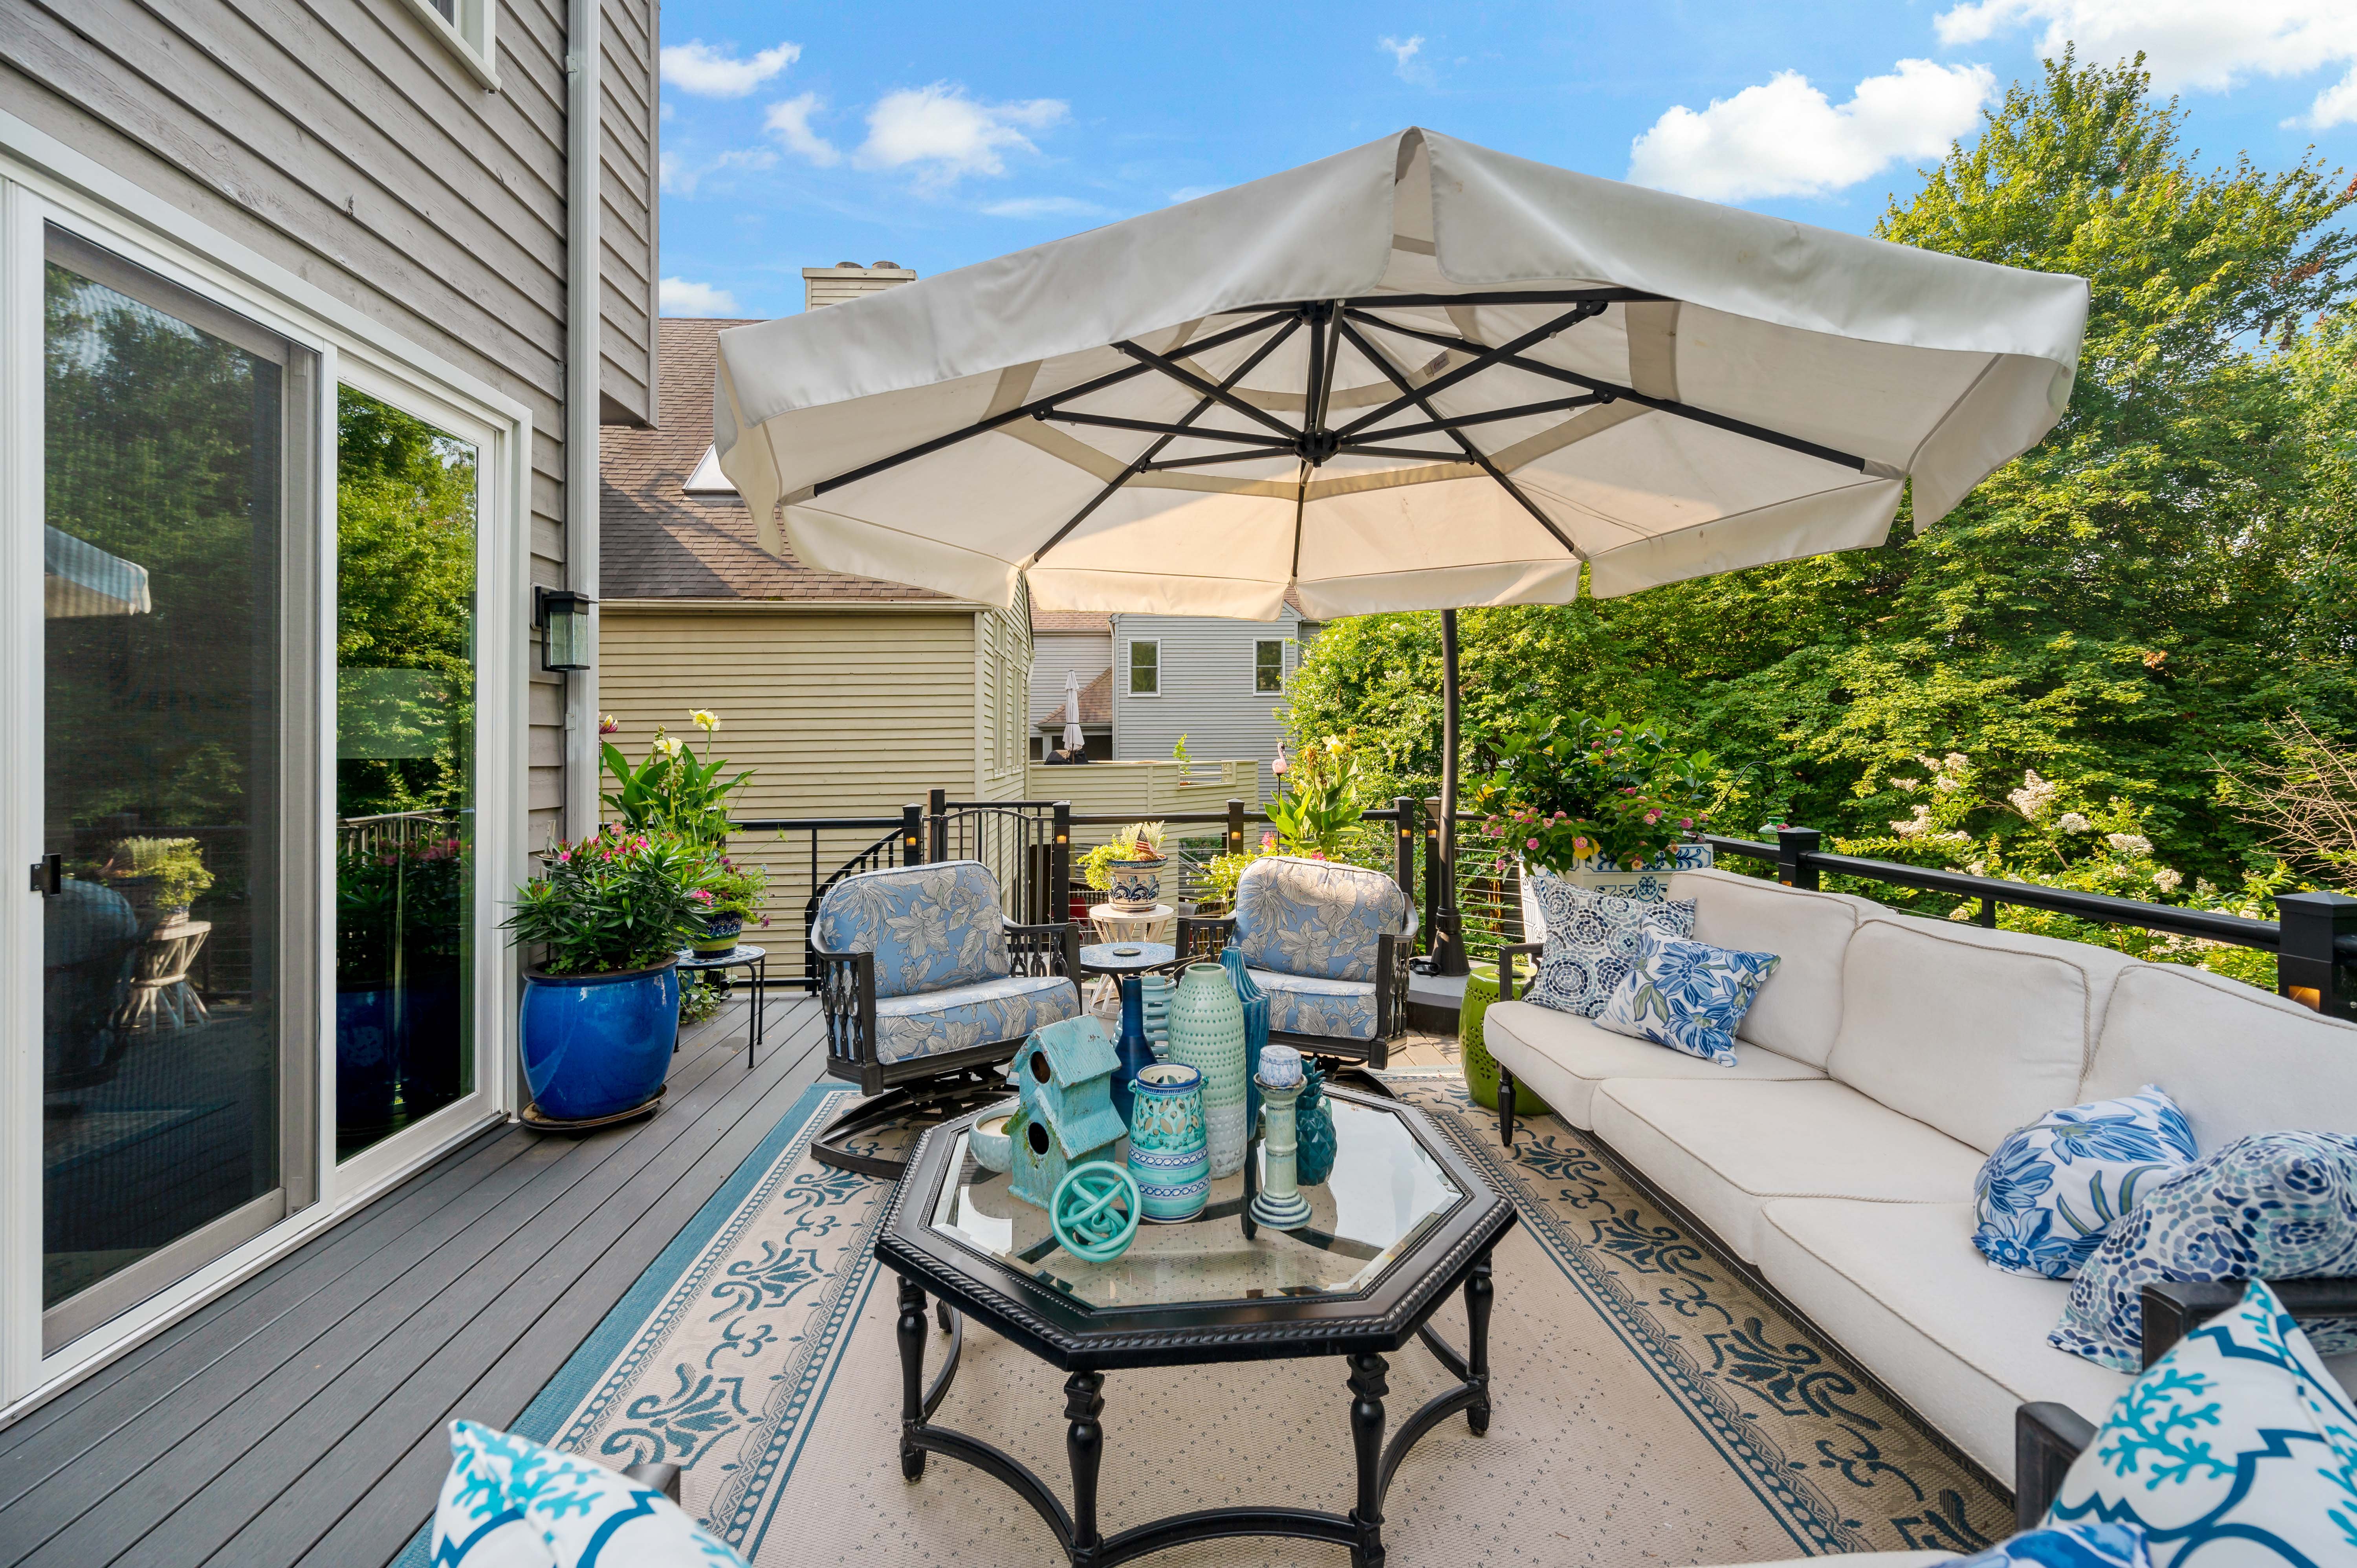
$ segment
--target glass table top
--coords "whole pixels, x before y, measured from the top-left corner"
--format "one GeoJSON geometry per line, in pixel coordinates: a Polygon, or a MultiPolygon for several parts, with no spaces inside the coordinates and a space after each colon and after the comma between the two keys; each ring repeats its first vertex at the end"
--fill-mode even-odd
{"type": "Polygon", "coordinates": [[[1339,1153],[1328,1182],[1300,1188],[1313,1213],[1306,1227],[1287,1233],[1260,1227],[1252,1240],[1243,1233],[1243,1174],[1213,1181],[1203,1217],[1175,1224],[1141,1223],[1130,1248],[1112,1262],[1091,1263],[1072,1256],[1055,1240],[1046,1211],[1012,1195],[1006,1176],[988,1171],[971,1159],[966,1132],[959,1131],[931,1220],[933,1230],[1098,1310],[1177,1306],[1281,1296],[1349,1295],[1365,1290],[1465,1197],[1399,1113],[1386,1107],[1330,1097],[1339,1153]]]}

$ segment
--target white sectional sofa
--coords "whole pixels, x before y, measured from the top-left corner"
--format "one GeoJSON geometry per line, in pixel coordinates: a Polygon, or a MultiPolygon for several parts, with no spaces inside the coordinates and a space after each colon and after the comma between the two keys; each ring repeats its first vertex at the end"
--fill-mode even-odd
{"type": "Polygon", "coordinates": [[[1902,1400],[2001,1481],[2013,1474],[2016,1406],[2053,1400],[2098,1423],[2129,1380],[2047,1344],[2071,1285],[1998,1272],[1972,1248],[1974,1177],[1986,1155],[2008,1133],[2054,1109],[2158,1084],[2184,1109],[2203,1154],[2250,1133],[2297,1128],[2357,1133],[2357,1027],[2199,970],[2142,963],[2093,946],[1904,916],[1861,898],[1799,889],[1715,870],[1677,874],[1669,896],[1695,900],[1698,940],[1782,956],[1739,1031],[1738,1065],[1725,1069],[1519,1000],[1495,1003],[1484,1016],[1485,1043],[1502,1067],[1691,1215],[1902,1400]]]}

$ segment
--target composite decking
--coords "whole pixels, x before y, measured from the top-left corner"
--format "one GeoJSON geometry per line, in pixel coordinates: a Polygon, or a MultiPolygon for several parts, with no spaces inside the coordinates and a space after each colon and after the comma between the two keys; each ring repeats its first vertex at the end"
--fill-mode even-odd
{"type": "Polygon", "coordinates": [[[373,1568],[396,1557],[426,1518],[449,1460],[444,1428],[458,1415],[502,1427],[514,1419],[655,1257],[818,1077],[823,1063],[815,1004],[791,992],[771,995],[764,1050],[748,1070],[741,1004],[683,1036],[663,1108],[652,1119],[575,1140],[510,1125],[490,1129],[246,1283],[0,1433],[0,1565],[37,1568],[373,1568]]]}

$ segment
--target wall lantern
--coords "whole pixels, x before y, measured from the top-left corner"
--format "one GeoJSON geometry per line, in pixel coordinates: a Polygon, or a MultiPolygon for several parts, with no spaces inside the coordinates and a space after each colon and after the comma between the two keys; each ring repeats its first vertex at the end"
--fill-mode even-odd
{"type": "Polygon", "coordinates": [[[590,596],[574,591],[535,587],[534,623],[542,631],[541,663],[544,670],[553,671],[584,671],[591,668],[590,596]]]}

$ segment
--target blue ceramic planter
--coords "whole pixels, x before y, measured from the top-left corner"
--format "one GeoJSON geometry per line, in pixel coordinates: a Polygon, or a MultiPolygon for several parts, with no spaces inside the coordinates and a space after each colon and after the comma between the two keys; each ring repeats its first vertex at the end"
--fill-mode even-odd
{"type": "Polygon", "coordinates": [[[535,1104],[545,1116],[561,1121],[580,1121],[619,1114],[650,1101],[664,1081],[677,1036],[680,991],[674,959],[650,969],[587,976],[555,976],[527,970],[521,1012],[522,1065],[535,1104]]]}

